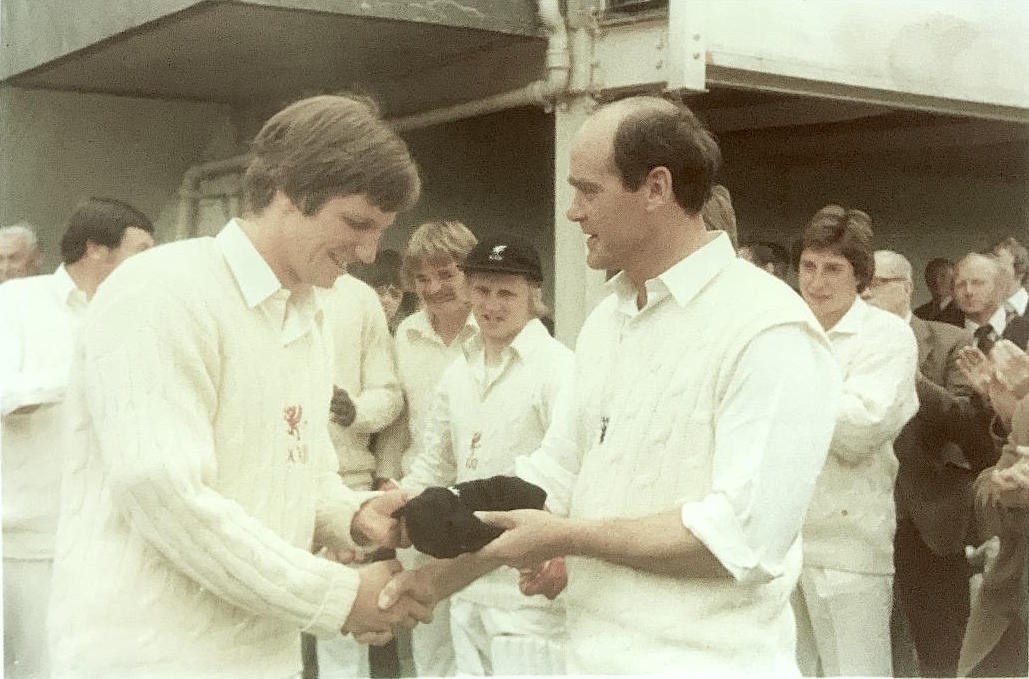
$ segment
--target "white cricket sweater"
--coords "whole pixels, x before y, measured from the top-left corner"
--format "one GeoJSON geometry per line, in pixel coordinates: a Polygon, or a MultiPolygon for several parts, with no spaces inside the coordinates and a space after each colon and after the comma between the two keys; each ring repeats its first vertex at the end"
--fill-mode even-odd
{"type": "Polygon", "coordinates": [[[69,395],[73,439],[66,465],[49,622],[54,677],[286,677],[300,670],[299,631],[332,636],[343,626],[357,591],[357,572],[311,554],[312,540],[340,547],[351,546],[348,526],[361,497],[341,484],[327,430],[331,380],[317,306],[309,293],[294,302],[234,221],[215,238],[200,238],[159,247],[124,262],[100,287],[82,328],[69,395]]]}
{"type": "MultiPolygon", "coordinates": [[[[740,358],[753,338],[771,328],[787,325],[829,354],[825,337],[803,302],[785,286],[770,280],[766,273],[731,256],[731,249],[712,262],[684,260],[677,275],[692,282],[676,297],[670,296],[631,319],[616,311],[620,301],[612,294],[588,318],[576,343],[576,407],[581,456],[569,512],[572,518],[597,519],[646,516],[687,503],[702,501],[711,492],[713,456],[720,409],[740,358]]],[[[789,600],[801,568],[801,543],[796,537],[782,562],[780,575],[763,580],[677,578],[651,574],[596,559],[569,557],[566,597],[569,672],[587,674],[665,674],[669,673],[778,675],[795,673],[795,628],[789,600]]],[[[797,472],[813,480],[825,448],[811,452],[812,469],[797,472]]],[[[829,373],[824,384],[838,389],[838,376],[829,373]]],[[[725,248],[712,242],[707,248],[725,248]]]]}
{"type": "Polygon", "coordinates": [[[332,372],[334,384],[346,390],[355,406],[356,418],[351,425],[344,427],[334,422],[330,422],[330,435],[338,457],[340,475],[349,487],[362,490],[370,489],[374,476],[389,476],[380,471],[376,456],[369,449],[370,438],[395,420],[403,408],[403,397],[394,362],[392,340],[380,301],[372,288],[350,274],[338,278],[332,288],[319,295],[325,319],[333,364],[332,372]]]}
{"type": "Polygon", "coordinates": [[[915,377],[918,361],[917,342],[909,324],[896,315],[870,305],[858,296],[849,310],[827,333],[843,377],[843,400],[826,463],[818,479],[803,530],[804,564],[851,572],[884,575],[894,573],[893,546],[896,525],[894,487],[899,464],[894,454],[893,443],[900,430],[918,411],[915,377]]]}

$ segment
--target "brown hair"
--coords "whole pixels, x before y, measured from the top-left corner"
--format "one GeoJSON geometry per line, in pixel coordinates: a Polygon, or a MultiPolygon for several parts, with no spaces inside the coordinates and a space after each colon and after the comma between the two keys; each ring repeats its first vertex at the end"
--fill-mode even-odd
{"type": "Polygon", "coordinates": [[[251,144],[248,166],[243,179],[244,211],[250,213],[259,212],[270,204],[277,190],[281,190],[304,215],[313,215],[332,197],[362,194],[384,212],[398,212],[409,208],[416,202],[420,192],[418,172],[404,141],[380,119],[377,107],[370,99],[349,95],[322,95],[301,100],[285,108],[267,121],[251,144]]]}
{"type": "Polygon", "coordinates": [[[1014,237],[1009,235],[997,242],[990,248],[990,252],[996,254],[1001,250],[1006,250],[1012,256],[1015,277],[1019,283],[1024,285],[1029,275],[1029,251],[1014,237]]]}
{"type": "Polygon", "coordinates": [[[714,184],[712,189],[710,198],[704,203],[702,210],[703,221],[707,230],[721,230],[727,233],[734,248],[738,246],[736,215],[732,204],[729,190],[721,184],[714,184]]]}
{"type": "Polygon", "coordinates": [[[803,234],[803,250],[830,251],[848,260],[852,266],[858,283],[857,292],[862,292],[874,275],[874,253],[872,245],[872,235],[871,218],[865,212],[854,209],[846,209],[837,205],[828,205],[819,210],[810,221],[803,234]]]}
{"type": "Polygon", "coordinates": [[[437,220],[421,224],[413,233],[404,251],[401,270],[404,281],[409,287],[413,287],[413,278],[419,268],[425,264],[439,262],[450,258],[457,265],[461,265],[478,241],[474,234],[461,221],[445,220],[437,220]]]}
{"type": "Polygon", "coordinates": [[[671,175],[673,192],[678,205],[690,214],[697,214],[710,196],[712,183],[721,163],[721,153],[712,135],[686,106],[656,97],[633,97],[615,102],[609,105],[633,107],[619,122],[613,138],[613,163],[619,174],[623,185],[629,191],[637,191],[652,170],[657,167],[665,167],[671,175]]]}

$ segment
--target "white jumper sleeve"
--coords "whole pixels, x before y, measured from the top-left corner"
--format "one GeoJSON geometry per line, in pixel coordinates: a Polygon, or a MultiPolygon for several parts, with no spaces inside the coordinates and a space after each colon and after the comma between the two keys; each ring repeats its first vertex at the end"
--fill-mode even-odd
{"type": "Polygon", "coordinates": [[[552,419],[539,449],[531,454],[517,458],[515,462],[515,472],[517,476],[544,489],[547,493],[546,508],[552,513],[563,516],[568,514],[575,483],[580,467],[582,449],[585,444],[581,434],[575,389],[574,374],[570,371],[562,381],[555,397],[552,419]]]}
{"type": "Polygon", "coordinates": [[[365,322],[362,329],[361,391],[358,395],[351,394],[356,410],[356,418],[350,426],[358,434],[371,434],[379,432],[396,420],[402,409],[404,403],[393,354],[393,343],[384,314],[380,307],[363,314],[365,322]]]}
{"type": "Polygon", "coordinates": [[[78,370],[82,370],[81,392],[95,426],[100,456],[109,483],[111,502],[141,538],[159,552],[169,564],[226,602],[256,614],[274,617],[321,635],[339,633],[356,595],[359,578],[357,572],[291,545],[214,488],[219,472],[211,423],[218,407],[219,339],[209,309],[177,299],[175,290],[147,291],[121,288],[116,305],[109,302],[84,327],[78,370]]]}
{"type": "Polygon", "coordinates": [[[733,374],[717,414],[711,492],[701,500],[682,505],[682,524],[693,533],[738,581],[763,583],[782,574],[784,559],[800,533],[817,478],[825,460],[839,404],[840,377],[837,365],[827,347],[798,325],[779,325],[763,331],[748,344],[733,374]]]}
{"type": "Polygon", "coordinates": [[[842,403],[830,451],[847,463],[856,463],[870,455],[878,454],[882,445],[893,441],[907,422],[917,413],[918,403],[915,387],[915,377],[918,361],[917,343],[909,326],[892,324],[882,326],[875,343],[863,343],[859,352],[845,368],[842,391],[842,403]]]}

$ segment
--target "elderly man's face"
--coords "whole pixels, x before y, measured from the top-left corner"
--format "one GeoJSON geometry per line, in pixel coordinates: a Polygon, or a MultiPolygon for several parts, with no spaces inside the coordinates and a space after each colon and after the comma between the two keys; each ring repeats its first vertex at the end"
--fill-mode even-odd
{"type": "Polygon", "coordinates": [[[877,257],[875,268],[875,274],[860,296],[869,303],[906,319],[910,311],[910,302],[913,286],[910,279],[895,269],[883,263],[877,257]]]}
{"type": "Polygon", "coordinates": [[[979,259],[973,259],[959,264],[955,272],[955,300],[961,310],[968,316],[978,318],[988,318],[996,309],[999,303],[997,288],[997,271],[986,261],[979,259]]]}
{"type": "Polygon", "coordinates": [[[35,275],[39,273],[39,254],[36,248],[27,246],[26,242],[21,238],[0,238],[0,283],[10,279],[35,275]]]}

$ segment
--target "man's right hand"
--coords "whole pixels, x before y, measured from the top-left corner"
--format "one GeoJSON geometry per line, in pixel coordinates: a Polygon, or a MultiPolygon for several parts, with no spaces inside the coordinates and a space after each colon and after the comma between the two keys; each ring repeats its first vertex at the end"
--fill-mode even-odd
{"type": "Polygon", "coordinates": [[[412,628],[419,622],[430,622],[432,618],[432,605],[427,605],[412,595],[399,596],[394,605],[383,611],[378,605],[381,592],[394,575],[403,571],[400,563],[394,560],[373,563],[359,569],[360,582],[356,598],[342,630],[344,634],[352,634],[359,642],[375,645],[382,645],[392,639],[394,626],[412,628]]]}
{"type": "Polygon", "coordinates": [[[542,595],[551,600],[555,599],[565,588],[568,581],[564,557],[555,557],[534,568],[525,568],[519,569],[519,589],[525,596],[542,595]]]}

